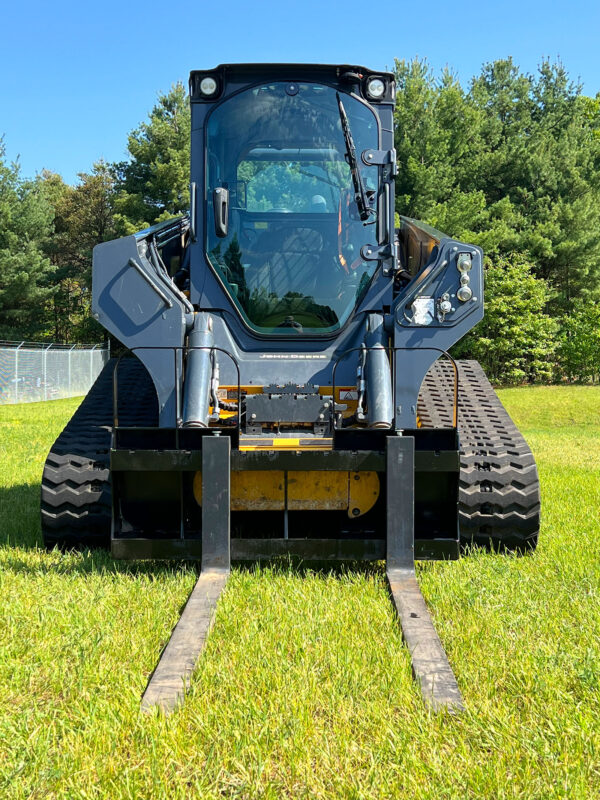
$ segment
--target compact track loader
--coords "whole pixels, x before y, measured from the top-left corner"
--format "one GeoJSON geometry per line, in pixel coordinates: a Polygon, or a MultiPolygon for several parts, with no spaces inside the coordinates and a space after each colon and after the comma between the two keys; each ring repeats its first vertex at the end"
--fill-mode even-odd
{"type": "Polygon", "coordinates": [[[482,250],[395,214],[394,75],[356,66],[239,64],[191,73],[191,201],[189,214],[94,249],[92,314],[128,351],[109,363],[52,448],[43,473],[42,518],[45,542],[48,547],[109,547],[117,559],[200,559],[201,569],[197,585],[147,687],[142,706],[172,709],[181,698],[208,632],[218,597],[226,582],[231,560],[254,560],[286,555],[321,562],[385,559],[391,591],[423,696],[435,708],[460,709],[461,694],[420,592],[414,572],[414,559],[454,559],[466,543],[523,551],[535,547],[539,524],[539,484],[534,458],[475,361],[455,361],[447,351],[483,317],[482,250]]]}

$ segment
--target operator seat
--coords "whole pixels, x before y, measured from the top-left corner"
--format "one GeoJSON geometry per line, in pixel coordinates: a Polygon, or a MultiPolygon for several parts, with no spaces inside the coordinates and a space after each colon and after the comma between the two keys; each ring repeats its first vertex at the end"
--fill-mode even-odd
{"type": "Polygon", "coordinates": [[[319,285],[321,293],[332,267],[331,254],[326,251],[322,234],[317,230],[309,227],[287,228],[282,227],[268,236],[268,249],[260,253],[260,262],[251,275],[247,275],[249,289],[264,289],[269,293],[282,297],[289,293],[297,293],[303,296],[312,296],[319,285]]]}

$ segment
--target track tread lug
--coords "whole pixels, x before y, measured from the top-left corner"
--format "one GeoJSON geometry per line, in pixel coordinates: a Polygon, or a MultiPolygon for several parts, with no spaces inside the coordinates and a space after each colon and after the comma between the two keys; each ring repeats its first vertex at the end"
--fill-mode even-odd
{"type": "MultiPolygon", "coordinates": [[[[458,360],[459,394],[458,424],[461,447],[460,459],[459,522],[462,544],[473,543],[502,550],[523,551],[534,549],[537,543],[540,515],[540,490],[537,468],[530,448],[504,408],[478,362],[469,360],[458,360]]],[[[438,361],[430,369],[423,383],[419,397],[418,413],[422,427],[451,427],[454,378],[453,366],[447,361],[438,361]]]]}
{"type": "MultiPolygon", "coordinates": [[[[110,359],[77,410],[50,450],[45,463],[42,479],[41,511],[43,540],[46,548],[60,547],[64,549],[108,547],[110,539],[111,511],[111,496],[109,456],[113,414],[112,402],[112,380],[117,359],[110,359]]],[[[136,426],[156,425],[158,414],[155,390],[148,372],[137,358],[124,358],[119,364],[119,412],[121,424],[136,426]]]]}

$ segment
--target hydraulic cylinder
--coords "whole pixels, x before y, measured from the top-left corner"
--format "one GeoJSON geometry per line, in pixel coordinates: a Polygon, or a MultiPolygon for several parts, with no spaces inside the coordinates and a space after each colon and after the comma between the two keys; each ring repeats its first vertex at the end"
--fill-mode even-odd
{"type": "Polygon", "coordinates": [[[212,319],[209,314],[201,312],[195,315],[194,325],[188,339],[189,348],[184,386],[183,421],[183,427],[207,427],[209,420],[210,395],[212,371],[212,364],[211,351],[214,346],[214,337],[212,327],[212,319]]]}

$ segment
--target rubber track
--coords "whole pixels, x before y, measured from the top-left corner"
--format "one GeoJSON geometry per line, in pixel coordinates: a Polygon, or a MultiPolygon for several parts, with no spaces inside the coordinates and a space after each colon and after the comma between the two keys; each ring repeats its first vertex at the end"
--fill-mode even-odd
{"type": "MultiPolygon", "coordinates": [[[[460,440],[460,463],[459,520],[461,541],[504,550],[526,551],[534,549],[537,543],[540,515],[540,490],[537,469],[531,450],[504,408],[478,362],[469,360],[458,360],[459,390],[458,425],[460,440]]],[[[439,361],[429,370],[421,389],[417,408],[422,427],[452,427],[454,372],[449,361],[439,361]]]]}
{"type": "MultiPolygon", "coordinates": [[[[47,548],[108,547],[110,541],[111,501],[109,454],[113,419],[112,380],[117,359],[110,359],[85,398],[52,447],[45,463],[42,479],[41,510],[43,540],[47,548]]],[[[158,417],[156,395],[148,372],[136,358],[122,359],[118,369],[119,417],[120,424],[126,426],[157,426],[158,417]]]]}

